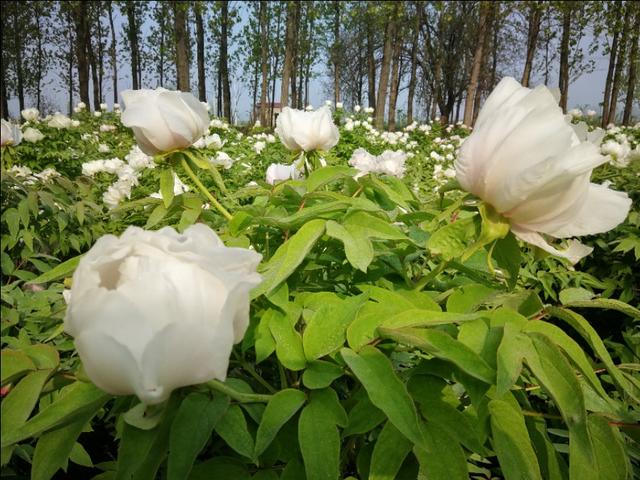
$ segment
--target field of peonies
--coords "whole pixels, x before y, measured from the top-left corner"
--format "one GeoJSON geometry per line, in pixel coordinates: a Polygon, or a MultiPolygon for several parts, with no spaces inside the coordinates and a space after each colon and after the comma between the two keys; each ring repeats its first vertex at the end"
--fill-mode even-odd
{"type": "Polygon", "coordinates": [[[2,316],[2,478],[342,480],[346,479],[627,479],[640,469],[640,205],[640,127],[596,129],[595,111],[562,113],[552,92],[544,87],[528,89],[505,77],[487,99],[472,130],[461,124],[413,123],[394,133],[372,127],[372,109],[356,106],[352,113],[331,104],[305,111],[284,108],[274,132],[259,125],[236,127],[214,117],[192,94],[160,89],[122,92],[123,104],[93,112],[80,103],[71,118],[59,113],[42,118],[35,108],[23,110],[20,124],[2,120],[1,312],[2,316]]]}

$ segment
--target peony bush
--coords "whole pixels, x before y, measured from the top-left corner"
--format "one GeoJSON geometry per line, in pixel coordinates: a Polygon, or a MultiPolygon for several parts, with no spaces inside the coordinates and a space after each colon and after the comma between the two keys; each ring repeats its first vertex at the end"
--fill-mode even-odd
{"type": "Polygon", "coordinates": [[[638,465],[637,425],[640,420],[637,339],[640,240],[638,127],[596,130],[576,114],[564,116],[546,87],[530,90],[507,78],[489,96],[472,131],[461,124],[413,123],[394,133],[374,129],[370,108],[284,109],[273,133],[258,124],[237,128],[207,114],[207,108],[190,94],[161,90],[124,91],[122,109],[92,111],[79,103],[71,117],[24,109],[22,124],[2,122],[2,474],[35,478],[304,479],[630,478],[638,465]]]}

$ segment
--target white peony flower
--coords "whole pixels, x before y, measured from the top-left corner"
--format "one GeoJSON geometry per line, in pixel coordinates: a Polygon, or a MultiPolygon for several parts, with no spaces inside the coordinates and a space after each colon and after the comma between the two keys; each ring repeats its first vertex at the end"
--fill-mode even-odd
{"type": "Polygon", "coordinates": [[[579,109],[573,109],[569,111],[568,114],[569,115],[574,118],[578,118],[582,117],[582,111],[579,109]]]}
{"type": "Polygon", "coordinates": [[[99,106],[102,111],[106,111],[108,109],[108,105],[105,103],[100,103],[100,105],[99,106]]]}
{"type": "Polygon", "coordinates": [[[76,108],[80,111],[86,109],[87,106],[86,105],[84,102],[79,102],[76,106],[76,108]]]}
{"type": "Polygon", "coordinates": [[[0,145],[2,146],[13,145],[17,145],[21,143],[22,137],[22,133],[19,126],[11,123],[4,119],[1,120],[0,145]]]}
{"type": "Polygon", "coordinates": [[[314,109],[313,105],[310,104],[305,107],[305,110],[309,112],[309,111],[313,111],[314,109]]]}
{"type": "Polygon", "coordinates": [[[25,121],[29,121],[34,122],[38,120],[40,115],[40,113],[38,109],[34,108],[28,108],[21,111],[21,114],[25,121]]]}
{"type": "Polygon", "coordinates": [[[253,146],[254,151],[258,154],[260,154],[266,147],[266,143],[262,141],[257,141],[253,146]]]}
{"type": "Polygon", "coordinates": [[[190,146],[207,132],[209,119],[206,109],[191,93],[176,91],[170,91],[161,88],[154,90],[129,90],[122,92],[122,98],[125,104],[125,108],[121,118],[124,125],[132,128],[137,142],[141,149],[146,153],[151,155],[176,149],[182,149],[190,146]]]}
{"type": "Polygon", "coordinates": [[[72,123],[71,119],[61,113],[57,112],[52,116],[47,125],[51,128],[62,129],[66,129],[71,127],[72,123]]]}
{"type": "Polygon", "coordinates": [[[328,150],[337,144],[339,137],[339,130],[333,122],[329,108],[324,107],[312,112],[306,112],[285,107],[281,114],[277,118],[276,132],[282,142],[289,150],[298,151],[328,150]]]}
{"type": "Polygon", "coordinates": [[[14,165],[7,171],[17,177],[22,178],[26,178],[32,175],[32,171],[29,167],[16,165],[14,165]]]}
{"type": "Polygon", "coordinates": [[[229,169],[233,166],[234,161],[226,152],[218,151],[215,157],[210,157],[209,160],[212,165],[222,165],[225,169],[229,169]]]}
{"type": "Polygon", "coordinates": [[[104,144],[99,144],[98,147],[98,152],[102,153],[106,153],[110,151],[110,149],[108,145],[104,144]]]}
{"type": "Polygon", "coordinates": [[[31,143],[35,143],[45,138],[44,134],[43,134],[37,129],[29,127],[23,132],[23,136],[24,140],[31,143]]]}
{"type": "Polygon", "coordinates": [[[58,172],[53,168],[47,168],[36,174],[34,176],[39,180],[42,182],[47,182],[52,179],[60,176],[60,173],[58,172]]]}
{"type": "Polygon", "coordinates": [[[367,113],[371,114],[374,113],[375,109],[372,107],[368,107],[363,110],[367,113]]]}
{"type": "Polygon", "coordinates": [[[607,160],[590,141],[581,142],[571,126],[567,123],[552,93],[543,85],[533,90],[522,87],[515,79],[506,77],[502,80],[487,99],[478,116],[473,132],[462,145],[455,166],[458,180],[462,187],[481,198],[510,221],[512,232],[522,240],[575,263],[593,250],[573,240],[567,249],[559,250],[548,244],[542,234],[555,238],[565,238],[604,232],[613,228],[626,218],[631,202],[627,195],[590,182],[591,170],[607,160]]]}
{"type": "Polygon", "coordinates": [[[598,113],[594,110],[591,110],[591,109],[586,111],[586,115],[589,117],[593,117],[598,113]]]}
{"type": "MultiPolygon", "coordinates": [[[[175,173],[173,174],[174,180],[174,185],[173,189],[174,193],[174,196],[182,195],[184,193],[189,191],[189,187],[181,181],[179,177],[175,173]]],[[[163,199],[160,191],[157,192],[153,193],[149,196],[152,198],[163,199]]]]}
{"type": "Polygon", "coordinates": [[[151,169],[155,168],[155,164],[152,157],[147,155],[135,144],[131,149],[129,153],[124,157],[127,162],[135,171],[139,171],[145,169],[151,169]]]}
{"type": "Polygon", "coordinates": [[[70,127],[76,127],[80,126],[80,121],[76,120],[72,120],[70,125],[72,126],[70,127]]]}
{"type": "Polygon", "coordinates": [[[355,105],[354,108],[354,112],[358,113],[358,111],[359,113],[362,107],[359,105],[355,105]]]}
{"type": "Polygon", "coordinates": [[[399,177],[404,176],[405,167],[405,163],[407,156],[405,152],[386,150],[380,156],[375,156],[371,154],[364,149],[358,148],[353,153],[348,164],[354,167],[360,172],[354,176],[358,178],[369,173],[376,173],[399,177]]]}
{"type": "Polygon", "coordinates": [[[99,111],[94,111],[93,113],[94,117],[101,117],[102,115],[103,114],[99,111]]]}
{"type": "Polygon", "coordinates": [[[116,130],[116,128],[114,125],[104,124],[99,127],[100,132],[111,132],[116,130]]]}
{"type": "Polygon", "coordinates": [[[102,236],[83,258],[75,272],[65,320],[65,331],[74,337],[74,343],[89,377],[98,387],[111,394],[122,395],[136,394],[144,404],[156,404],[166,400],[174,389],[216,379],[225,380],[232,345],[241,341],[249,323],[249,292],[262,281],[256,270],[262,255],[248,249],[226,247],[215,233],[202,223],[189,226],[182,235],[168,226],[156,232],[130,226],[119,238],[112,235],[102,236]]]}
{"type": "Polygon", "coordinates": [[[277,182],[286,180],[291,179],[297,179],[301,178],[301,173],[294,164],[287,165],[285,164],[270,164],[266,171],[266,182],[273,185],[277,182]]]}
{"type": "Polygon", "coordinates": [[[337,110],[343,109],[343,103],[341,102],[337,102],[336,105],[336,109],[339,109],[337,110]]]}

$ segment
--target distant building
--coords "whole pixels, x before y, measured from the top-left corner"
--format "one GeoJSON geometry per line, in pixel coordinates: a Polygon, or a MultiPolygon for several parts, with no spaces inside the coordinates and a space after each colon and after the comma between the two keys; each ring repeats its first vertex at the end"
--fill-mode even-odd
{"type": "MultiPolygon", "coordinates": [[[[276,102],[272,103],[270,102],[266,104],[267,112],[267,118],[271,110],[271,125],[275,125],[278,116],[282,110],[282,106],[280,102],[276,102]]],[[[254,107],[253,117],[256,121],[260,119],[260,115],[261,103],[256,103],[254,107]]]]}

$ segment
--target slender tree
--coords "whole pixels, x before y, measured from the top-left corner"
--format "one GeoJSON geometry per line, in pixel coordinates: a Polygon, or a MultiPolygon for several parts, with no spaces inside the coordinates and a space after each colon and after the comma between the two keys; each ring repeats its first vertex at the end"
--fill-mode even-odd
{"type": "Polygon", "coordinates": [[[395,37],[396,25],[396,18],[398,13],[399,7],[397,2],[390,7],[390,14],[386,21],[385,36],[378,89],[378,94],[376,100],[374,123],[377,129],[382,129],[384,125],[384,121],[385,107],[387,99],[389,79],[390,69],[393,53],[393,42],[395,37]]]}
{"type": "Polygon", "coordinates": [[[541,21],[542,17],[541,6],[538,1],[530,3],[529,8],[528,27],[527,40],[527,44],[524,68],[521,83],[523,86],[528,87],[530,83],[530,79],[533,62],[540,29],[541,21]]]}
{"type": "Polygon", "coordinates": [[[207,101],[206,94],[206,82],[205,59],[205,42],[203,16],[202,15],[204,6],[202,2],[198,1],[194,3],[194,7],[196,27],[197,62],[198,78],[198,91],[199,99],[205,102],[207,101]]]}
{"type": "Polygon", "coordinates": [[[625,125],[630,125],[631,119],[632,109],[635,91],[637,84],[637,76],[639,45],[640,21],[640,9],[636,3],[634,16],[635,18],[632,31],[631,46],[630,54],[628,63],[627,84],[626,96],[622,122],[625,125]]]}
{"type": "Polygon", "coordinates": [[[476,46],[473,58],[473,64],[469,81],[466,91],[466,96],[463,123],[468,126],[472,126],[473,122],[474,101],[478,87],[480,75],[480,70],[482,66],[485,50],[487,33],[489,30],[487,27],[487,20],[489,13],[489,6],[487,2],[480,2],[479,11],[479,15],[476,46]]]}
{"type": "Polygon", "coordinates": [[[618,96],[621,84],[626,58],[627,45],[628,43],[630,32],[630,24],[631,16],[629,11],[631,7],[631,4],[627,4],[623,16],[624,20],[620,40],[619,48],[616,61],[615,69],[611,86],[609,109],[607,116],[607,123],[615,122],[616,113],[618,101],[618,96]]]}
{"type": "Polygon", "coordinates": [[[189,40],[187,35],[186,16],[186,2],[177,2],[172,3],[174,16],[176,55],[177,85],[177,89],[184,92],[190,92],[189,50],[189,40]]]}

